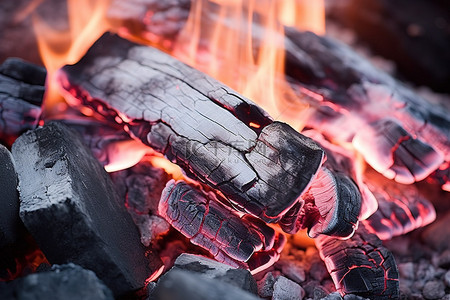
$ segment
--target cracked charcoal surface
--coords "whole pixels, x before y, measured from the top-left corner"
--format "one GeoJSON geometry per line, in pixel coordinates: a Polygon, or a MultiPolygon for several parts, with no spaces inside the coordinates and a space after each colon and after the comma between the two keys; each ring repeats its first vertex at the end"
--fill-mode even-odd
{"type": "Polygon", "coordinates": [[[323,151],[310,140],[301,135],[287,125],[273,121],[259,107],[208,76],[187,66],[173,58],[153,48],[138,45],[107,33],[98,40],[83,59],[75,65],[63,67],[59,74],[59,80],[63,88],[70,92],[69,101],[74,105],[84,104],[103,108],[107,117],[114,119],[117,115],[121,117],[130,133],[181,166],[189,174],[218,189],[235,202],[238,206],[268,222],[276,222],[285,211],[291,207],[310,182],[322,161],[323,151]],[[260,128],[250,127],[250,122],[258,124],[260,128]]]}
{"type": "Polygon", "coordinates": [[[324,260],[338,291],[342,294],[353,294],[374,299],[390,299],[399,297],[399,276],[396,264],[392,253],[382,245],[380,240],[375,235],[368,232],[362,223],[353,237],[347,240],[339,240],[333,237],[321,236],[315,240],[321,256],[324,260]]]}
{"type": "Polygon", "coordinates": [[[236,267],[247,267],[253,269],[249,259],[258,251],[278,257],[277,249],[271,249],[277,246],[275,243],[276,235],[275,231],[263,223],[251,222],[241,219],[237,213],[219,203],[215,195],[211,193],[206,193],[192,187],[182,181],[176,182],[172,180],[167,185],[163,192],[159,206],[159,214],[165,218],[169,223],[189,239],[193,243],[207,250],[218,260],[236,267]]]}
{"type": "Polygon", "coordinates": [[[144,254],[144,249],[139,240],[139,235],[135,226],[118,196],[108,175],[86,147],[82,143],[79,136],[65,126],[56,122],[51,122],[42,127],[26,133],[16,140],[12,150],[19,178],[20,194],[20,216],[26,227],[40,246],[50,263],[62,263],[73,262],[92,270],[111,288],[116,296],[143,287],[145,279],[154,271],[156,262],[148,261],[144,254]]]}
{"type": "Polygon", "coordinates": [[[29,129],[33,129],[37,126],[41,113],[41,106],[45,89],[46,70],[45,69],[16,58],[9,58],[0,65],[0,140],[7,144],[11,144],[17,136],[29,129]]]}

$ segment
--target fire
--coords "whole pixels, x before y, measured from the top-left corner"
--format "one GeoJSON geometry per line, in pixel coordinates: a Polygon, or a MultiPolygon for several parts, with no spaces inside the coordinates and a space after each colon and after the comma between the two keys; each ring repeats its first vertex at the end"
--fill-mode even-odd
{"type": "Polygon", "coordinates": [[[324,12],[323,1],[296,1],[275,1],[235,0],[231,1],[217,0],[212,1],[200,0],[193,3],[187,23],[174,45],[173,55],[183,61],[201,70],[226,84],[257,103],[277,119],[290,123],[294,127],[300,130],[302,126],[301,121],[307,107],[296,99],[298,98],[283,78],[285,54],[283,41],[284,33],[284,26],[294,26],[306,30],[312,30],[320,34],[324,33],[324,12]],[[305,18],[306,14],[315,18],[305,18]]]}
{"type": "Polygon", "coordinates": [[[55,83],[52,78],[56,71],[64,65],[77,62],[94,42],[106,31],[110,29],[110,25],[105,17],[110,1],[108,0],[67,0],[68,28],[59,30],[52,27],[43,19],[37,14],[33,14],[33,23],[36,36],[41,57],[48,72],[48,76],[46,102],[45,108],[48,114],[49,109],[53,106],[62,101],[55,83]]]}

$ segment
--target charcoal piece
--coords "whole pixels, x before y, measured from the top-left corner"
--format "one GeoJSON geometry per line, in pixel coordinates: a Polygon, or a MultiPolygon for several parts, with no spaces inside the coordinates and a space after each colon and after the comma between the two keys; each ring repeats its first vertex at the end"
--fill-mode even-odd
{"type": "Polygon", "coordinates": [[[448,29],[448,22],[450,15],[446,1],[436,0],[420,0],[412,2],[405,0],[394,1],[384,0],[379,1],[369,0],[352,0],[348,1],[336,1],[337,5],[332,7],[329,11],[332,18],[339,23],[354,30],[358,37],[367,44],[378,54],[388,59],[395,61],[400,76],[414,82],[418,85],[425,85],[442,92],[450,92],[448,84],[450,80],[450,71],[448,67],[450,63],[450,53],[445,50],[450,48],[450,37],[448,29]]]}
{"type": "Polygon", "coordinates": [[[413,230],[427,225],[433,222],[436,218],[436,212],[432,203],[427,200],[419,191],[417,187],[413,185],[402,185],[389,180],[374,172],[365,171],[367,185],[378,202],[378,210],[366,220],[366,226],[370,227],[371,231],[376,233],[380,239],[385,240],[407,233],[413,230]]]}
{"type": "Polygon", "coordinates": [[[444,190],[448,192],[450,192],[450,162],[447,161],[438,169],[430,175],[427,179],[427,181],[428,181],[435,184],[439,184],[442,188],[444,190]]]}
{"type": "Polygon", "coordinates": [[[352,235],[357,225],[361,207],[361,196],[357,187],[353,181],[345,175],[340,173],[334,173],[323,167],[318,173],[311,186],[302,196],[302,201],[295,205],[283,218],[280,224],[284,231],[291,233],[295,233],[300,229],[308,228],[308,235],[312,237],[316,237],[321,234],[345,237],[352,235]]]}
{"type": "Polygon", "coordinates": [[[113,300],[114,298],[111,291],[92,271],[84,269],[77,265],[71,263],[66,265],[54,265],[50,271],[32,274],[16,280],[4,285],[2,289],[0,286],[0,298],[6,300],[21,300],[44,299],[56,299],[73,300],[77,299],[96,300],[113,300]]]}
{"type": "Polygon", "coordinates": [[[306,189],[322,162],[324,152],[312,142],[287,125],[272,121],[266,112],[247,99],[208,76],[151,47],[138,45],[106,32],[77,64],[63,67],[59,72],[58,79],[63,89],[67,91],[66,99],[73,105],[89,105],[112,121],[120,120],[131,134],[178,164],[190,175],[221,191],[241,208],[267,222],[276,222],[297,200],[300,194],[306,189]]]}
{"type": "Polygon", "coordinates": [[[207,300],[211,299],[224,300],[233,300],[237,299],[248,300],[255,300],[260,299],[257,296],[222,281],[208,278],[198,273],[174,269],[168,272],[159,280],[152,294],[155,300],[182,300],[186,299],[195,300],[207,300]]]}
{"type": "Polygon", "coordinates": [[[128,169],[116,172],[110,173],[111,177],[117,188],[122,199],[125,199],[125,206],[133,219],[134,222],[139,229],[141,236],[141,241],[145,246],[149,246],[156,241],[159,236],[167,232],[170,228],[169,223],[158,214],[158,205],[163,190],[170,177],[164,170],[153,166],[150,161],[144,159],[136,165],[128,169]]]}
{"type": "Polygon", "coordinates": [[[17,174],[15,168],[15,164],[12,155],[4,146],[0,144],[0,190],[2,194],[0,198],[0,249],[7,245],[11,245],[17,241],[23,229],[23,225],[19,217],[19,195],[17,190],[18,182],[17,174]]]}
{"type": "Polygon", "coordinates": [[[78,135],[60,123],[51,122],[42,127],[26,133],[16,140],[12,149],[19,177],[20,197],[20,216],[26,227],[33,236],[51,263],[62,264],[70,261],[92,270],[118,295],[143,287],[147,277],[161,267],[156,260],[148,261],[145,256],[143,247],[139,240],[139,234],[116,191],[108,175],[86,147],[82,143],[78,135]]]}
{"type": "Polygon", "coordinates": [[[183,253],[175,261],[173,269],[179,269],[199,273],[208,278],[220,280],[221,281],[237,287],[246,291],[256,294],[257,290],[256,281],[248,270],[233,268],[227,265],[199,255],[183,253]]]}
{"type": "Polygon", "coordinates": [[[16,58],[9,58],[0,67],[0,141],[12,145],[12,141],[23,132],[30,129],[34,129],[37,125],[41,114],[41,106],[45,89],[46,70],[45,69],[16,58]]]}
{"type": "Polygon", "coordinates": [[[322,132],[336,142],[352,142],[356,135],[360,137],[357,147],[372,166],[400,182],[408,183],[424,179],[445,161],[449,161],[450,151],[450,119],[443,109],[427,101],[388,75],[377,69],[345,45],[326,37],[321,37],[309,32],[301,32],[286,27],[286,72],[294,89],[317,110],[311,116],[305,124],[322,132]],[[373,162],[371,155],[387,158],[386,162],[381,159],[373,162]],[[398,138],[403,135],[403,140],[393,139],[393,135],[398,138]],[[371,149],[375,144],[379,149],[371,149]],[[384,145],[377,145],[380,140],[384,145]],[[388,161],[392,166],[386,165],[388,161]]]}
{"type": "Polygon", "coordinates": [[[242,267],[249,268],[253,273],[274,263],[278,258],[284,243],[277,240],[277,232],[262,222],[250,222],[240,217],[237,212],[219,202],[223,200],[211,192],[207,193],[184,182],[171,180],[163,191],[158,211],[170,224],[188,238],[193,243],[209,251],[217,260],[235,267],[242,267]],[[251,261],[256,254],[256,262],[251,261]]]}
{"type": "Polygon", "coordinates": [[[158,206],[161,195],[166,183],[170,180],[170,176],[166,173],[164,169],[158,168],[152,165],[150,161],[144,159],[136,165],[130,168],[121,171],[110,173],[111,177],[117,188],[122,199],[124,199],[126,208],[132,217],[134,222],[139,229],[141,236],[141,241],[145,246],[149,246],[158,239],[156,238],[169,230],[170,226],[168,222],[158,214],[158,206]]]}
{"type": "Polygon", "coordinates": [[[274,285],[274,291],[273,293],[272,300],[292,300],[301,299],[305,296],[305,292],[302,287],[298,284],[290,280],[283,276],[279,276],[275,282],[274,285]]]}
{"type": "Polygon", "coordinates": [[[354,236],[346,240],[341,240],[323,235],[315,239],[316,245],[336,286],[336,288],[342,295],[353,294],[372,299],[397,299],[399,296],[398,270],[393,256],[382,244],[375,234],[369,233],[362,223],[354,235],[354,236]]]}
{"type": "Polygon", "coordinates": [[[267,272],[263,278],[257,282],[258,291],[258,295],[263,298],[272,298],[273,293],[274,291],[274,287],[275,279],[272,273],[273,272],[267,272]]]}

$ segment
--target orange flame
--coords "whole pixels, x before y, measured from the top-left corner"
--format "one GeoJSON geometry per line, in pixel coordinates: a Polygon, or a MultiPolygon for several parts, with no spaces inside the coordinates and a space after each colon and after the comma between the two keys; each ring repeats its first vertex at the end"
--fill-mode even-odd
{"type": "Polygon", "coordinates": [[[305,104],[301,103],[298,98],[283,78],[285,53],[284,48],[284,25],[300,27],[307,30],[311,29],[318,33],[324,33],[324,12],[323,1],[311,1],[286,1],[266,0],[262,1],[250,0],[200,0],[193,2],[187,23],[174,46],[173,55],[185,62],[221,81],[257,103],[277,119],[287,122],[297,129],[301,129],[302,112],[307,113],[305,104]],[[314,19],[304,17],[304,15],[318,16],[314,19]]]}
{"type": "Polygon", "coordinates": [[[67,0],[68,24],[68,28],[59,30],[52,27],[43,19],[37,14],[33,14],[33,26],[36,36],[41,57],[48,72],[47,89],[45,100],[47,110],[58,102],[62,101],[55,83],[53,79],[53,76],[57,70],[66,64],[72,64],[78,61],[95,41],[106,31],[110,29],[110,27],[105,16],[109,5],[110,0],[67,0]]]}

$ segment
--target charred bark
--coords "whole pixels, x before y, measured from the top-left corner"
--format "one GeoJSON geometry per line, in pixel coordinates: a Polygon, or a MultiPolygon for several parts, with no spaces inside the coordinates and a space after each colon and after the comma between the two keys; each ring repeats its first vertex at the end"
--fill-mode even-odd
{"type": "Polygon", "coordinates": [[[272,121],[266,113],[253,103],[206,75],[191,68],[156,49],[138,45],[106,33],[77,65],[63,67],[58,77],[63,88],[71,94],[70,101],[75,105],[90,105],[112,120],[121,122],[128,132],[181,166],[190,175],[221,191],[239,207],[267,222],[276,222],[297,200],[307,187],[322,163],[323,151],[310,139],[300,134],[286,124],[272,121]]]}
{"type": "Polygon", "coordinates": [[[10,145],[22,133],[37,126],[41,113],[41,106],[45,89],[46,69],[15,58],[9,58],[0,67],[0,141],[10,145]]]}
{"type": "Polygon", "coordinates": [[[384,247],[376,235],[370,233],[362,226],[360,226],[353,237],[347,240],[341,240],[331,237],[325,236],[321,236],[315,239],[320,254],[325,263],[338,290],[342,295],[349,294],[354,294],[373,299],[397,299],[399,296],[399,284],[398,280],[399,276],[396,264],[393,255],[384,247]]]}

